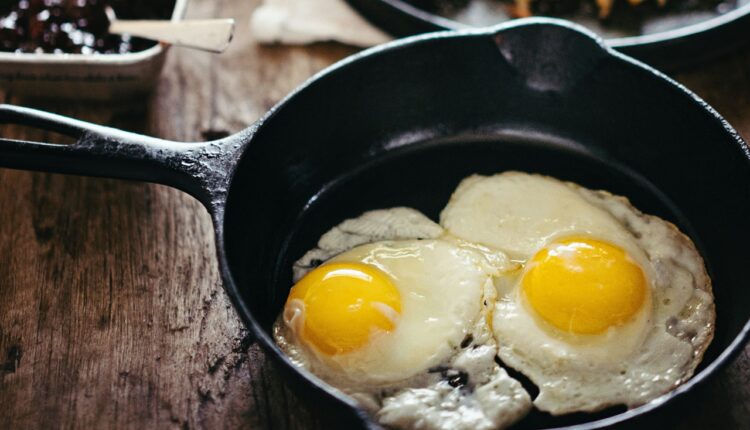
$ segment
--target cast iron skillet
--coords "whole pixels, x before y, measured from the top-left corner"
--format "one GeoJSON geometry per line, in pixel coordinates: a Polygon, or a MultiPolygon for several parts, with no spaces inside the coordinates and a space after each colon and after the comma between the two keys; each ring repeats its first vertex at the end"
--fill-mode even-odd
{"type": "Polygon", "coordinates": [[[750,154],[738,134],[712,109],[685,88],[649,68],[610,50],[580,27],[560,21],[534,19],[482,30],[436,34],[395,42],[346,59],[311,79],[248,129],[219,141],[186,144],[146,137],[15,106],[0,106],[0,123],[17,123],[77,137],[77,143],[69,146],[0,139],[0,165],[4,167],[141,180],[168,184],[192,194],[208,208],[215,226],[218,257],[226,291],[252,333],[282,370],[289,384],[325,412],[320,414],[330,428],[378,428],[351,401],[309,374],[296,370],[273,343],[269,330],[291,286],[291,263],[314,245],[321,234],[344,219],[370,209],[408,205],[436,218],[460,179],[472,173],[488,174],[514,169],[543,173],[627,196],[641,209],[675,222],[697,242],[713,277],[718,316],[716,336],[695,378],[671,393],[633,411],[615,408],[599,414],[575,414],[557,418],[534,412],[516,428],[545,428],[577,424],[577,429],[599,428],[635,418],[684,396],[742,349],[750,328],[750,295],[745,274],[750,238],[750,154]]]}
{"type": "MultiPolygon", "coordinates": [[[[655,67],[667,70],[694,64],[734,50],[750,41],[750,4],[743,0],[731,0],[725,2],[726,7],[734,3],[733,9],[724,13],[690,10],[674,10],[666,14],[658,10],[645,13],[650,30],[645,33],[638,29],[639,21],[632,9],[624,6],[624,2],[616,3],[609,25],[603,25],[595,17],[595,11],[581,10],[565,14],[566,18],[585,25],[603,36],[609,46],[655,67]]],[[[435,31],[466,28],[467,25],[415,6],[407,0],[347,0],[353,7],[374,24],[397,37],[401,37],[435,31]]],[[[497,23],[511,18],[501,12],[484,12],[496,17],[497,23]]],[[[667,7],[676,8],[687,0],[669,0],[667,7]]],[[[655,5],[645,4],[638,8],[658,9],[655,5]]],[[[471,0],[497,4],[499,0],[471,0]]]]}

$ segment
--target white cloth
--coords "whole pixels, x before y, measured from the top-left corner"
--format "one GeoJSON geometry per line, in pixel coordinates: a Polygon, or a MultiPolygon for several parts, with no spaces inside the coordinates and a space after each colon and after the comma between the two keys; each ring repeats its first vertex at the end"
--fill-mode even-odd
{"type": "Polygon", "coordinates": [[[265,43],[305,44],[320,41],[336,41],[356,46],[365,47],[382,43],[391,39],[388,35],[370,24],[348,5],[345,0],[263,0],[262,5],[253,12],[251,19],[251,28],[256,40],[265,43]]]}

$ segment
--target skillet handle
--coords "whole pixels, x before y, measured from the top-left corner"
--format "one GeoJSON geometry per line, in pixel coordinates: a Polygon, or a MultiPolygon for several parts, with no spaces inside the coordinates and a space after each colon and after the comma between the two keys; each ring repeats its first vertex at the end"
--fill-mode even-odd
{"type": "Polygon", "coordinates": [[[201,143],[184,143],[152,138],[33,109],[9,105],[0,105],[0,124],[16,124],[59,133],[76,139],[75,144],[65,145],[0,138],[0,167],[58,173],[145,181],[169,185],[187,192],[202,201],[209,209],[213,208],[225,190],[234,165],[234,160],[244,136],[240,134],[217,141],[201,143]]]}

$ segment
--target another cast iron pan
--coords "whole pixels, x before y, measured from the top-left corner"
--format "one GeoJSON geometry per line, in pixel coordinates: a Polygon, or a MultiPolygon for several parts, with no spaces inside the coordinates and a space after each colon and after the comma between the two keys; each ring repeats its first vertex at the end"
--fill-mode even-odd
{"type": "MultiPolygon", "coordinates": [[[[694,64],[734,50],[750,41],[750,0],[726,0],[718,7],[719,0],[668,0],[665,10],[660,9],[654,2],[647,2],[637,8],[628,7],[625,1],[616,2],[614,11],[606,23],[597,19],[591,4],[583,2],[584,6],[560,15],[585,26],[603,36],[609,46],[658,68],[668,70],[694,64]],[[721,6],[729,11],[718,12],[721,6]]],[[[435,31],[467,28],[466,23],[460,23],[453,19],[465,15],[464,20],[480,26],[490,20],[493,24],[511,19],[504,10],[501,0],[469,0],[482,8],[471,14],[468,7],[451,8],[450,4],[463,3],[462,0],[442,0],[447,10],[443,16],[436,11],[430,11],[414,6],[421,3],[440,3],[440,0],[347,0],[353,7],[374,24],[397,37],[401,37],[435,31]]],[[[565,0],[539,0],[553,5],[565,4],[565,0]]]]}
{"type": "MultiPolygon", "coordinates": [[[[314,245],[321,234],[344,219],[370,209],[404,205],[417,208],[435,219],[459,180],[473,173],[490,174],[510,169],[538,172],[627,196],[641,209],[675,222],[697,242],[713,277],[718,316],[716,336],[695,378],[671,393],[630,412],[618,407],[599,414],[575,414],[557,418],[533,412],[516,428],[545,428],[576,424],[578,429],[596,428],[634,419],[684,396],[742,349],[750,329],[750,293],[744,268],[750,260],[750,157],[743,141],[721,117],[689,91],[653,70],[612,51],[579,27],[550,20],[530,20],[481,31],[438,34],[391,43],[343,61],[310,80],[254,125],[237,135],[207,143],[177,143],[141,136],[12,105],[0,107],[0,123],[22,124],[74,136],[78,143],[68,146],[0,139],[0,165],[5,167],[152,181],[177,187],[193,195],[209,209],[215,225],[218,257],[226,291],[250,330],[284,372],[288,383],[325,412],[319,414],[329,428],[376,428],[369,418],[342,395],[305,372],[297,371],[274,344],[269,332],[291,286],[291,263],[314,245]]],[[[647,419],[663,420],[658,412],[647,419]]]]}

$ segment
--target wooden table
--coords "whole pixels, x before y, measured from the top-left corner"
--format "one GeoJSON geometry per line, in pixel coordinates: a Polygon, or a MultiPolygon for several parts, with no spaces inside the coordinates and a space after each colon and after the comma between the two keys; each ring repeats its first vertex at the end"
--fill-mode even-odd
{"type": "MultiPolygon", "coordinates": [[[[323,413],[304,406],[283,384],[260,348],[252,343],[221,287],[216,263],[212,229],[207,212],[193,198],[164,186],[0,169],[0,428],[318,428],[316,417],[323,413]]],[[[220,57],[181,49],[172,50],[155,93],[147,102],[106,106],[38,102],[0,93],[0,101],[34,106],[75,117],[174,140],[195,141],[236,132],[251,123],[288,92],[318,70],[355,51],[332,43],[305,47],[261,47],[254,42],[248,30],[248,16],[259,0],[195,0],[188,11],[192,17],[224,16],[237,18],[237,35],[229,51],[220,57]]],[[[750,48],[700,68],[680,73],[674,76],[709,101],[749,140],[750,136],[750,48]]],[[[750,347],[703,391],[704,407],[687,409],[673,427],[689,429],[750,427],[750,347]]],[[[47,139],[55,136],[7,126],[1,130],[7,136],[47,139]]]]}

